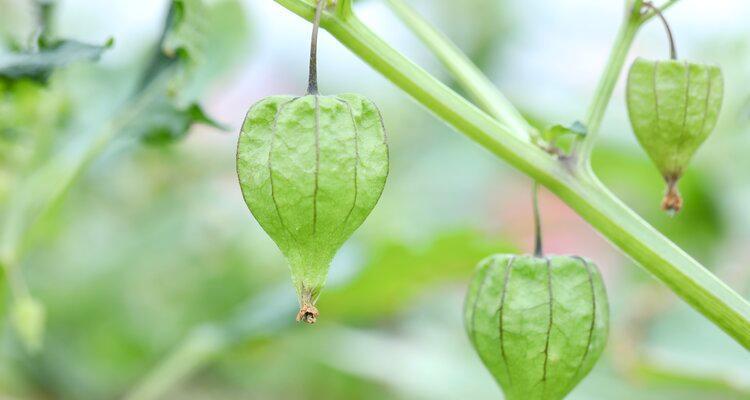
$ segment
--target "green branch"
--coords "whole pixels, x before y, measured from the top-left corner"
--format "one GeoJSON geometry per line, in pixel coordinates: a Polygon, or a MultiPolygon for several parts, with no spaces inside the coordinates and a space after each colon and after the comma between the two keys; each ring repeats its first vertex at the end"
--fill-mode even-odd
{"type": "Polygon", "coordinates": [[[577,154],[582,166],[589,169],[591,156],[608,105],[611,99],[633,42],[642,23],[640,13],[636,14],[630,12],[627,16],[619,31],[604,72],[596,90],[594,98],[589,108],[585,122],[587,129],[587,135],[580,147],[577,154]]]}
{"type": "Polygon", "coordinates": [[[273,288],[253,296],[226,320],[202,325],[190,331],[180,345],[173,350],[128,393],[124,396],[123,400],[155,400],[165,398],[169,391],[215,357],[237,345],[246,345],[260,339],[272,336],[294,324],[294,317],[298,309],[298,304],[285,285],[277,288],[273,288]]]}
{"type": "MultiPolygon", "coordinates": [[[[682,250],[652,227],[607,190],[597,179],[572,165],[559,161],[510,132],[508,127],[489,116],[393,49],[365,26],[352,13],[342,19],[342,10],[338,9],[333,13],[325,13],[322,26],[354,53],[442,120],[551,190],[616,246],[669,287],[685,301],[745,347],[750,349],[750,304],[682,250]]],[[[313,17],[314,5],[303,0],[274,0],[309,21],[313,17]]]]}
{"type": "Polygon", "coordinates": [[[520,139],[528,140],[529,133],[534,130],[513,105],[493,84],[469,58],[448,38],[429,24],[402,0],[388,0],[389,5],[395,13],[430,49],[464,89],[470,94],[482,109],[510,128],[510,133],[517,135],[520,139]]]}

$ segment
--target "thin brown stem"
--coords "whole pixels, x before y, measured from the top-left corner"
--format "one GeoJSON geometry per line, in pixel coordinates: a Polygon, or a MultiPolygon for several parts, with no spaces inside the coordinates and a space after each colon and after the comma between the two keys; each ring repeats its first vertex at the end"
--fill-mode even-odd
{"type": "Polygon", "coordinates": [[[534,253],[536,257],[543,257],[543,244],[541,228],[541,218],[539,208],[538,196],[539,188],[539,183],[535,181],[533,188],[533,210],[534,218],[535,240],[535,248],[534,253]]]}
{"type": "Polygon", "coordinates": [[[677,55],[676,44],[672,30],[667,20],[659,7],[650,2],[644,2],[643,6],[652,10],[659,18],[662,22],[665,28],[668,38],[670,46],[670,56],[672,60],[676,60],[678,58],[677,55]]]}
{"type": "Polygon", "coordinates": [[[317,46],[320,21],[323,9],[324,9],[326,0],[318,0],[315,16],[313,22],[313,28],[311,38],[309,66],[309,77],[307,94],[318,95],[317,68],[317,46]]]}

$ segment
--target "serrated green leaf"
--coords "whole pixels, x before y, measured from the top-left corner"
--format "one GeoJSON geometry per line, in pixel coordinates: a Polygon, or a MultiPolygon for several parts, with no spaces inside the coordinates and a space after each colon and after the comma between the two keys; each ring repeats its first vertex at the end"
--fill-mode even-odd
{"type": "Polygon", "coordinates": [[[165,144],[184,138],[192,123],[202,123],[221,129],[226,129],[205,113],[199,104],[207,85],[235,59],[236,50],[246,37],[247,25],[243,17],[242,6],[235,0],[224,1],[209,5],[204,0],[174,0],[171,4],[158,48],[141,79],[140,91],[153,90],[157,93],[152,105],[145,107],[135,123],[128,127],[131,134],[139,135],[145,142],[152,144],[165,144]],[[233,29],[227,30],[227,25],[233,29]]]}
{"type": "Polygon", "coordinates": [[[198,61],[203,57],[208,43],[206,34],[209,28],[208,22],[206,18],[208,12],[208,8],[202,0],[173,0],[170,15],[169,26],[163,39],[161,48],[166,55],[171,58],[179,57],[188,60],[198,61]]]}
{"type": "Polygon", "coordinates": [[[113,43],[111,39],[102,45],[94,45],[72,40],[63,40],[50,43],[43,43],[38,51],[21,52],[0,54],[0,77],[12,80],[26,78],[41,82],[45,82],[49,76],[54,70],[79,61],[95,61],[99,59],[103,52],[109,48],[113,43]]]}

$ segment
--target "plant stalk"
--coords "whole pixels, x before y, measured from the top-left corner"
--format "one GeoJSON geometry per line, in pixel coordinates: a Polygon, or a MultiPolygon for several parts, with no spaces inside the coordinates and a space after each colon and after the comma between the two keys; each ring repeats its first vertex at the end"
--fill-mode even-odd
{"type": "Polygon", "coordinates": [[[524,119],[522,115],[469,58],[447,37],[432,26],[402,0],[386,0],[393,11],[422,41],[434,54],[443,65],[453,76],[461,87],[465,89],[476,102],[478,106],[501,122],[509,126],[509,131],[524,140],[529,140],[529,136],[536,130],[524,119]]]}
{"type": "Polygon", "coordinates": [[[665,29],[668,39],[670,47],[670,57],[673,61],[678,59],[675,39],[670,25],[666,18],[663,14],[661,10],[652,3],[647,1],[642,4],[651,10],[652,10],[662,23],[665,29]]]}
{"type": "MultiPolygon", "coordinates": [[[[521,140],[504,125],[482,111],[396,51],[366,27],[353,14],[345,18],[333,17],[323,21],[322,26],[354,53],[442,120],[549,189],[565,202],[617,247],[669,287],[686,302],[713,322],[746,348],[750,349],[750,304],[672,242],[652,227],[607,190],[594,175],[581,168],[571,168],[533,145],[521,140]]],[[[631,16],[626,21],[620,33],[617,46],[610,60],[608,77],[602,83],[598,92],[593,121],[600,120],[613,89],[626,55],[641,22],[631,16]]],[[[309,20],[313,18],[315,7],[303,0],[274,0],[279,4],[309,20]]]]}
{"type": "MultiPolygon", "coordinates": [[[[585,138],[575,150],[575,154],[578,158],[580,167],[585,168],[592,175],[590,160],[601,126],[605,113],[625,64],[629,51],[642,24],[639,12],[628,12],[626,18],[619,31],[603,74],[597,88],[592,102],[589,108],[585,121],[588,130],[585,138]]],[[[638,10],[640,10],[640,4],[636,4],[638,10]]]]}

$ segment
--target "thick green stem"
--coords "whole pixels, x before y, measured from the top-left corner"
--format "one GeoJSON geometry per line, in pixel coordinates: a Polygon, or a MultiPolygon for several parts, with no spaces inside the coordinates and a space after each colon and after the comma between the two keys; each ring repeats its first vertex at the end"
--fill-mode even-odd
{"type": "MultiPolygon", "coordinates": [[[[564,201],[621,250],[663,282],[684,300],[745,347],[750,349],[750,304],[727,286],[696,261],[643,220],[613,195],[592,175],[574,165],[558,160],[510,133],[508,127],[489,116],[394,50],[366,27],[353,15],[343,19],[329,13],[324,17],[322,26],[353,52],[442,120],[545,186],[564,201]]],[[[279,4],[309,20],[313,18],[314,6],[303,0],[274,0],[279,4]]],[[[631,43],[638,28],[628,24],[621,33],[623,43],[631,43]]],[[[607,107],[597,104],[593,119],[607,107]]],[[[613,60],[624,59],[624,55],[617,53],[613,60]]],[[[615,85],[608,79],[601,86],[615,85]]]]}

